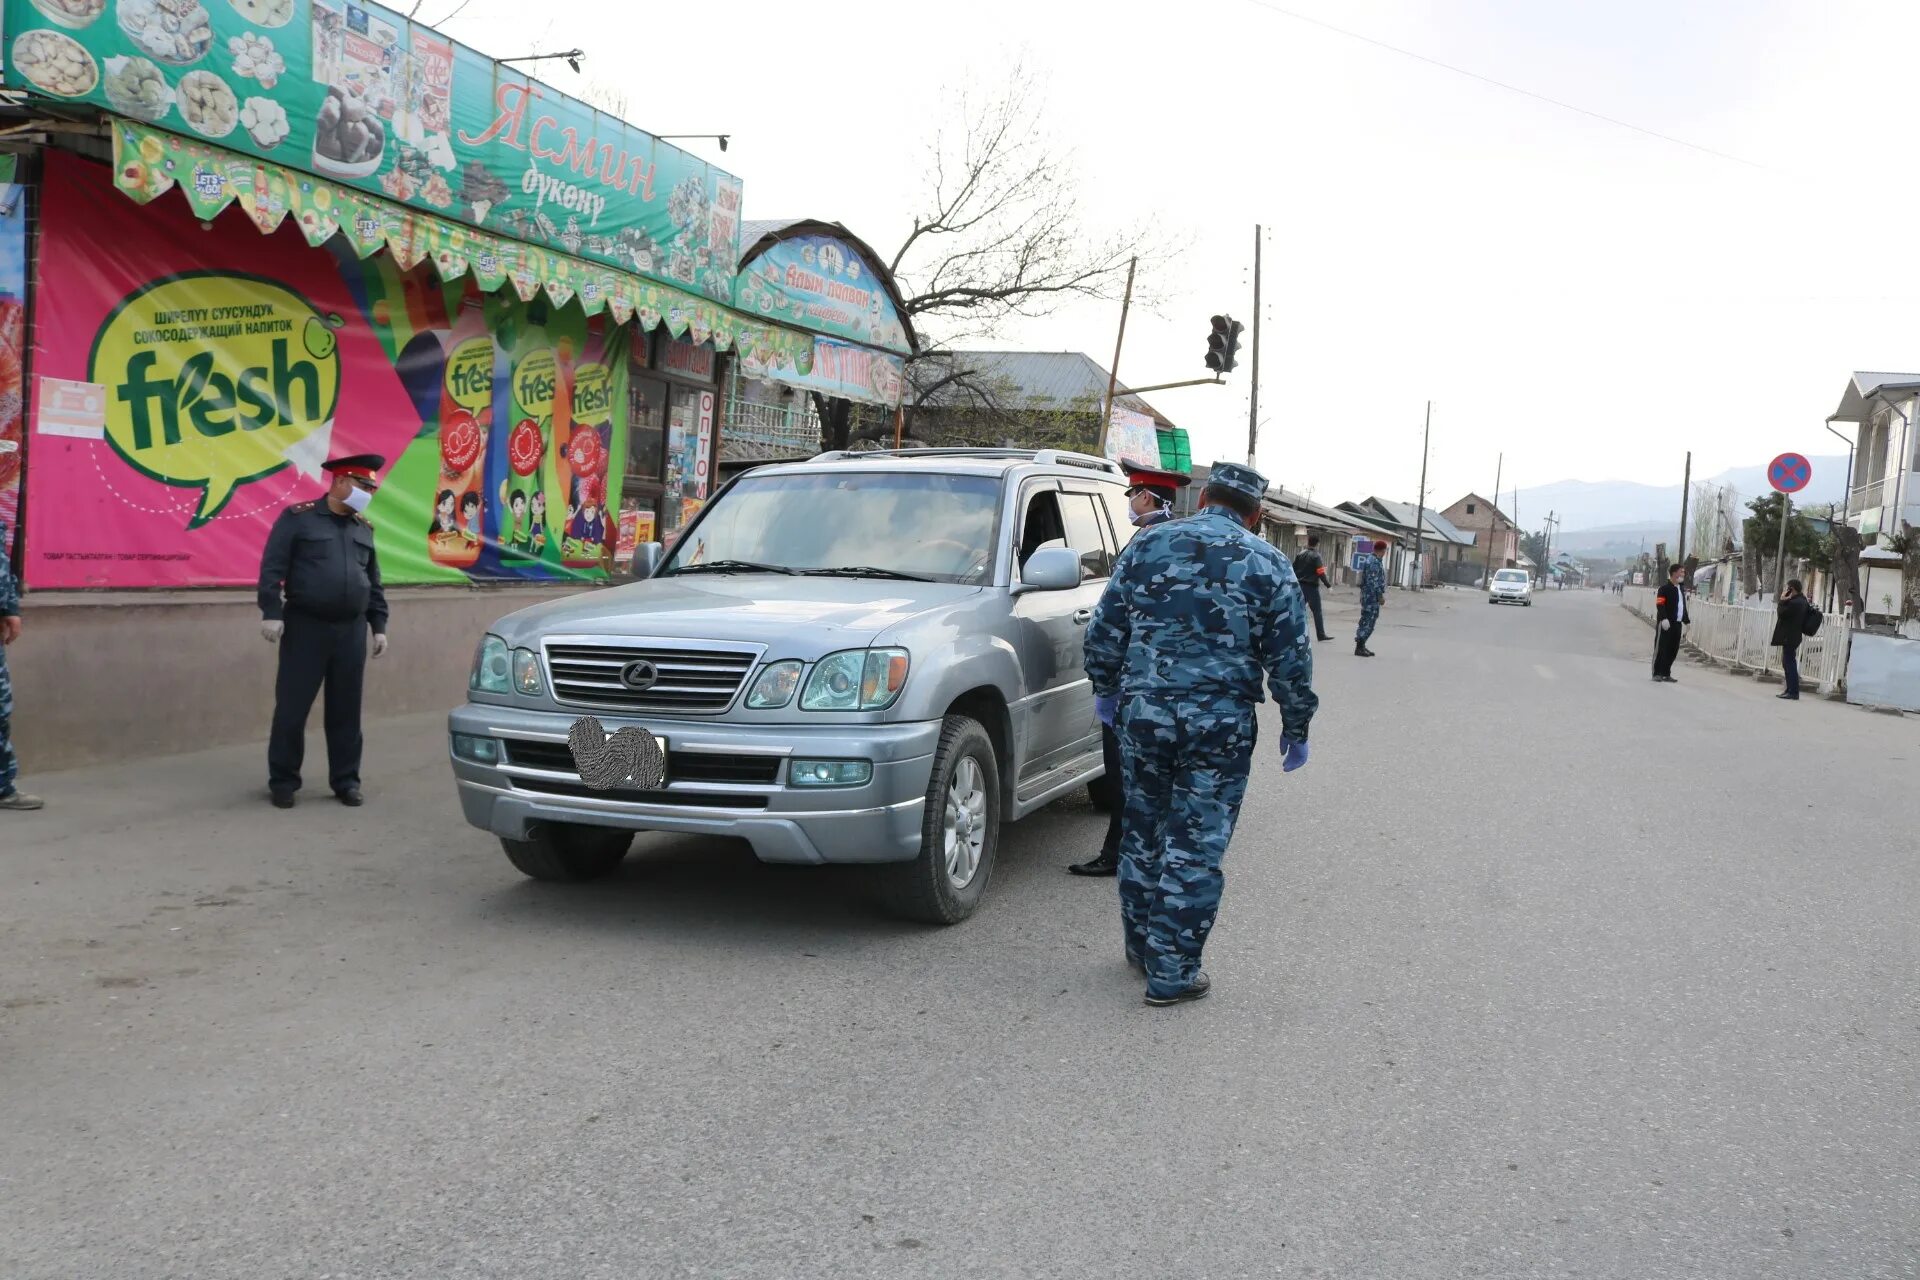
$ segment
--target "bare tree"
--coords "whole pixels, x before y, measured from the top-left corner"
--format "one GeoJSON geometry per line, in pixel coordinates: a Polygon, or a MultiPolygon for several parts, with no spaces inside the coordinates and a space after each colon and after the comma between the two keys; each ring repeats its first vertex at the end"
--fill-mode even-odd
{"type": "Polygon", "coordinates": [[[888,263],[905,296],[907,313],[936,346],[992,337],[1009,319],[1043,317],[1065,304],[1080,299],[1117,299],[1129,257],[1148,256],[1149,266],[1168,255],[1149,251],[1148,235],[1140,228],[1089,233],[1070,151],[1060,149],[1041,128],[1044,107],[1039,82],[1024,66],[1015,65],[1004,84],[984,99],[968,91],[953,95],[958,125],[939,128],[928,144],[927,188],[909,231],[888,263]]]}
{"type": "MultiPolygon", "coordinates": [[[[921,345],[908,362],[907,427],[919,406],[932,403],[962,412],[973,430],[1012,438],[1028,425],[1008,401],[1011,389],[999,375],[969,363],[954,344],[995,338],[1009,321],[1042,317],[1078,300],[1118,300],[1129,258],[1143,259],[1143,278],[1135,287],[1136,304],[1152,304],[1151,274],[1176,252],[1140,227],[1090,231],[1080,198],[1071,152],[1058,146],[1042,127],[1043,105],[1039,82],[1018,64],[999,87],[987,95],[964,91],[949,95],[955,123],[938,128],[928,143],[925,188],[909,229],[888,262],[921,345]]],[[[816,397],[825,448],[841,448],[879,430],[857,430],[851,404],[816,397]]]]}

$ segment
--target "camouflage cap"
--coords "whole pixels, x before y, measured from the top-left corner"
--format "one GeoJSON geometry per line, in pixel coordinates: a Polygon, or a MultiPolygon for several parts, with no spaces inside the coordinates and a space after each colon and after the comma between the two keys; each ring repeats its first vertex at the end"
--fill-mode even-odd
{"type": "Polygon", "coordinates": [[[1219,487],[1242,495],[1257,503],[1264,498],[1268,485],[1266,478],[1249,466],[1230,462],[1216,462],[1210,469],[1207,483],[1209,487],[1219,487]]]}

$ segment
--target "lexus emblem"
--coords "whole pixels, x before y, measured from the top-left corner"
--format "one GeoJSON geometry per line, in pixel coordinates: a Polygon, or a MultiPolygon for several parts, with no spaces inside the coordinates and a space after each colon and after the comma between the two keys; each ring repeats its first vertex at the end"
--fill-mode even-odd
{"type": "Polygon", "coordinates": [[[634,692],[643,692],[654,686],[658,679],[658,670],[654,662],[643,659],[630,662],[621,669],[620,676],[621,683],[628,689],[634,692]]]}

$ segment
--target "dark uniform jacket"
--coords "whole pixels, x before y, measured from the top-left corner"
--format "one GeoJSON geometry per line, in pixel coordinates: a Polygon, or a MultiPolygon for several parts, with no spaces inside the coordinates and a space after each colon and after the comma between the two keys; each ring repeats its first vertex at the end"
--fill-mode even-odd
{"type": "Polygon", "coordinates": [[[359,514],[335,515],[323,499],[291,506],[279,515],[269,536],[263,557],[258,588],[259,603],[264,619],[279,620],[288,612],[332,622],[348,621],[364,615],[376,635],[386,631],[388,612],[375,551],[373,526],[359,514]]]}
{"type": "Polygon", "coordinates": [[[1324,562],[1319,552],[1309,549],[1301,552],[1293,559],[1292,565],[1300,587],[1306,592],[1317,592],[1325,583],[1324,562]]]}
{"type": "Polygon", "coordinates": [[[1683,589],[1675,586],[1670,580],[1661,584],[1656,595],[1656,621],[1672,621],[1681,625],[1689,620],[1685,613],[1685,595],[1683,589]]]}
{"type": "Polygon", "coordinates": [[[1804,627],[1810,604],[1805,595],[1796,595],[1790,599],[1779,601],[1777,609],[1777,620],[1770,642],[1773,647],[1797,648],[1805,636],[1804,627]]]}

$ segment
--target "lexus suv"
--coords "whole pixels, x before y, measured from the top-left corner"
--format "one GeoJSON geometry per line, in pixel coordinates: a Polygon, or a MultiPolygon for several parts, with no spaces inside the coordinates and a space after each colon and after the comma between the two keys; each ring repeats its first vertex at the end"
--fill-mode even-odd
{"type": "Polygon", "coordinates": [[[746,472],[724,487],[666,553],[649,543],[635,557],[639,581],[531,607],[500,619],[478,645],[467,702],[449,716],[452,768],[467,821],[498,836],[512,865],[537,880],[587,880],[612,873],[638,830],[743,837],[763,862],[866,864],[900,915],[951,924],[974,912],[991,877],[1000,827],[1083,785],[1111,804],[1083,652],[1083,632],[1130,528],[1119,467],[1102,459],[1051,451],[916,449],[835,454],[746,472]],[[650,735],[660,755],[610,781],[599,762],[583,758],[650,735]]]}

